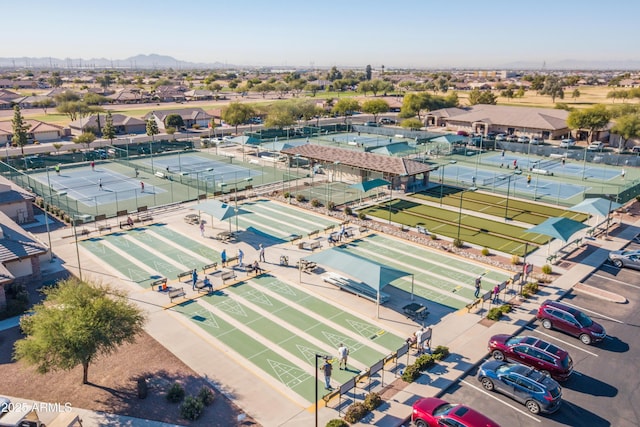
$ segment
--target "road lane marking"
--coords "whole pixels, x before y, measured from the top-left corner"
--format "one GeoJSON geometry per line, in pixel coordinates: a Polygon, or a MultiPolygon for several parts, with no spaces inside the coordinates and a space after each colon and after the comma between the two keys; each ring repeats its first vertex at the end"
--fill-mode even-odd
{"type": "Polygon", "coordinates": [[[529,330],[534,331],[540,334],[560,342],[569,346],[587,353],[593,356],[598,357],[598,355],[583,348],[579,346],[570,343],[555,337],[542,331],[541,330],[532,328],[528,326],[524,327],[529,330]]]}
{"type": "Polygon", "coordinates": [[[584,308],[562,301],[563,304],[579,309],[579,310],[588,312],[594,314],[598,316],[612,321],[620,324],[624,324],[624,322],[610,317],[602,314],[598,312],[584,308]]]}
{"type": "Polygon", "coordinates": [[[501,400],[490,392],[480,387],[474,385],[465,380],[461,380],[461,382],[473,388],[486,394],[490,397],[514,410],[519,412],[524,415],[540,423],[541,421],[529,413],[501,400]]]}
{"type": "Polygon", "coordinates": [[[636,289],[640,289],[640,286],[630,284],[623,281],[598,274],[593,274],[594,277],[598,277],[601,278],[623,285],[631,287],[636,289]]]}

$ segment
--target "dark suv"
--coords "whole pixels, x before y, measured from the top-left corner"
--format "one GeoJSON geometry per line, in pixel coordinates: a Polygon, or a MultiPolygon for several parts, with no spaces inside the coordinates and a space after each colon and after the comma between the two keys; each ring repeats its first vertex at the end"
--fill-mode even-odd
{"type": "Polygon", "coordinates": [[[554,301],[546,300],[540,307],[537,314],[537,319],[541,321],[543,327],[547,329],[553,328],[578,337],[583,343],[588,345],[594,342],[602,341],[606,336],[606,332],[603,326],[595,322],[585,314],[576,308],[554,301]]]}
{"type": "Polygon", "coordinates": [[[504,334],[500,334],[492,337],[489,341],[488,348],[495,360],[506,360],[516,362],[535,368],[545,375],[549,375],[553,378],[559,381],[564,381],[568,379],[572,371],[573,363],[571,358],[568,352],[554,345],[536,337],[528,336],[518,336],[514,337],[504,334]]]}

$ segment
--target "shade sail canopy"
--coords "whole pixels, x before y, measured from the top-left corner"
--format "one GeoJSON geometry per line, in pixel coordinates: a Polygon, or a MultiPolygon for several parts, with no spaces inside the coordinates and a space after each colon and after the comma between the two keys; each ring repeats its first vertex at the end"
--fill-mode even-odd
{"type": "Polygon", "coordinates": [[[621,204],[605,198],[587,198],[580,203],[570,208],[570,210],[586,213],[598,216],[607,216],[610,212],[615,210],[621,207],[621,204]]]}
{"type": "Polygon", "coordinates": [[[550,218],[538,225],[529,229],[528,232],[541,234],[556,238],[566,242],[577,232],[584,228],[588,228],[588,226],[580,222],[562,217],[553,217],[555,218],[550,218]]]}
{"type": "Polygon", "coordinates": [[[349,188],[353,188],[363,192],[366,192],[373,189],[381,186],[385,186],[391,183],[383,179],[374,179],[367,181],[350,185],[349,188]]]}
{"type": "Polygon", "coordinates": [[[357,279],[363,282],[375,290],[379,291],[391,282],[399,278],[412,275],[410,273],[392,268],[351,253],[345,250],[338,248],[333,248],[305,257],[305,259],[344,273],[357,279]]]}
{"type": "Polygon", "coordinates": [[[250,212],[240,209],[236,210],[234,206],[228,204],[214,199],[191,205],[188,207],[192,210],[197,210],[205,213],[210,215],[214,218],[221,221],[235,217],[233,216],[244,214],[250,212]]]}
{"type": "Polygon", "coordinates": [[[256,138],[247,136],[238,136],[230,139],[231,142],[243,145],[260,145],[260,140],[256,138]]]}
{"type": "Polygon", "coordinates": [[[464,136],[460,135],[447,134],[445,135],[444,135],[433,138],[430,139],[429,142],[436,143],[446,143],[451,144],[462,143],[466,142],[468,138],[464,136]]]}

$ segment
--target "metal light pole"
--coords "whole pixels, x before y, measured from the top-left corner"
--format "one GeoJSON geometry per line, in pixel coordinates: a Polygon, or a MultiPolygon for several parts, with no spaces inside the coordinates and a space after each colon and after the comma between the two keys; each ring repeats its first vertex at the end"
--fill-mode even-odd
{"type": "Polygon", "coordinates": [[[512,175],[509,175],[508,178],[508,184],[506,201],[505,208],[505,221],[509,219],[508,214],[508,207],[509,197],[510,183],[512,175]]]}
{"type": "Polygon", "coordinates": [[[319,371],[318,364],[318,359],[321,359],[326,357],[328,357],[323,355],[315,354],[315,386],[314,384],[315,390],[315,402],[314,406],[315,410],[315,427],[318,427],[318,406],[317,408],[319,398],[318,395],[318,369],[319,371]]]}
{"type": "Polygon", "coordinates": [[[388,210],[389,217],[388,220],[389,224],[391,224],[391,204],[392,200],[393,184],[393,178],[391,178],[390,189],[390,194],[388,210]]]}
{"type": "Polygon", "coordinates": [[[461,227],[462,207],[463,201],[464,189],[460,194],[459,214],[458,223],[457,241],[459,242],[460,241],[461,227]]]}
{"type": "Polygon", "coordinates": [[[80,281],[82,281],[82,274],[80,258],[78,242],[77,233],[76,223],[77,219],[75,214],[73,214],[72,219],[74,234],[76,250],[78,264],[79,276],[80,281]]]}

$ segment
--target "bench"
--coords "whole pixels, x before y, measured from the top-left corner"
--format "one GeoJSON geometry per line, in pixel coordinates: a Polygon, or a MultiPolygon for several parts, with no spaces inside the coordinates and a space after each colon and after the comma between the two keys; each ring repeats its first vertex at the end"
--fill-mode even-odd
{"type": "Polygon", "coordinates": [[[478,298],[476,299],[470,303],[465,305],[466,309],[467,307],[468,312],[470,312],[472,308],[476,307],[482,300],[481,298],[478,298]]]}
{"type": "Polygon", "coordinates": [[[325,234],[329,232],[332,232],[335,228],[337,226],[333,225],[330,225],[324,228],[324,232],[325,234]]]}
{"type": "Polygon", "coordinates": [[[301,249],[309,250],[313,251],[322,247],[321,242],[319,241],[314,241],[310,242],[302,242],[298,244],[298,248],[301,249]]]}
{"type": "Polygon", "coordinates": [[[349,229],[345,229],[343,236],[345,238],[353,238],[355,236],[353,231],[352,231],[349,229]]]}
{"type": "Polygon", "coordinates": [[[179,288],[171,289],[168,291],[168,295],[170,299],[172,303],[174,298],[183,297],[187,295],[182,287],[179,288]]]}
{"type": "Polygon", "coordinates": [[[426,228],[419,225],[415,227],[418,233],[426,235],[429,235],[429,233],[427,229],[426,228]]]}
{"type": "Polygon", "coordinates": [[[203,273],[206,274],[207,270],[213,269],[216,270],[218,265],[217,261],[213,263],[204,265],[202,268],[203,273]]]}
{"type": "Polygon", "coordinates": [[[221,276],[220,276],[223,282],[223,283],[227,280],[231,280],[236,278],[237,277],[235,271],[231,270],[227,271],[222,272],[221,276]]]}
{"type": "Polygon", "coordinates": [[[158,290],[166,290],[167,278],[162,278],[151,283],[151,289],[154,290],[154,287],[157,286],[159,287],[158,290]]]}
{"type": "Polygon", "coordinates": [[[82,420],[77,412],[61,412],[50,422],[46,424],[50,427],[73,427],[78,426],[82,427],[82,420]]]}
{"type": "Polygon", "coordinates": [[[149,221],[153,219],[152,215],[149,213],[146,213],[142,214],[138,214],[138,216],[137,218],[139,222],[144,222],[149,221]]]}
{"type": "Polygon", "coordinates": [[[166,177],[165,173],[164,173],[160,171],[157,171],[153,174],[157,177],[162,179],[166,178],[166,177]]]}
{"type": "Polygon", "coordinates": [[[316,262],[312,262],[302,259],[300,259],[296,265],[296,267],[300,269],[304,272],[309,274],[316,270],[317,266],[316,262]]]}
{"type": "Polygon", "coordinates": [[[198,280],[196,283],[196,288],[198,291],[202,291],[204,289],[208,288],[207,292],[213,292],[213,286],[211,282],[210,281],[207,285],[204,280],[198,280]]]}
{"type": "MultiPolygon", "coordinates": [[[[328,273],[322,278],[326,282],[332,284],[338,287],[342,290],[349,292],[374,302],[377,302],[377,293],[374,289],[363,283],[353,281],[333,273],[328,273]]],[[[380,303],[385,303],[390,299],[390,295],[380,291],[380,303]]]]}
{"type": "Polygon", "coordinates": [[[300,235],[292,235],[289,241],[293,244],[298,241],[302,239],[302,236],[300,235]]]}
{"type": "Polygon", "coordinates": [[[264,273],[265,271],[263,268],[259,267],[256,269],[253,264],[250,264],[246,266],[246,272],[248,277],[251,273],[256,273],[256,276],[264,273]]]}
{"type": "Polygon", "coordinates": [[[233,262],[237,263],[238,261],[238,257],[236,256],[230,256],[229,258],[228,256],[225,263],[223,263],[223,266],[228,266],[233,262]]]}
{"type": "Polygon", "coordinates": [[[314,230],[308,233],[308,238],[310,239],[318,236],[320,232],[319,230],[314,230]]]}
{"type": "Polygon", "coordinates": [[[111,225],[107,224],[105,225],[98,226],[98,231],[100,232],[107,231],[111,231],[111,225]]]}
{"type": "Polygon", "coordinates": [[[185,271],[185,272],[178,273],[177,278],[178,281],[182,282],[185,277],[189,280],[188,281],[192,280],[193,269],[189,271],[185,271]]]}
{"type": "Polygon", "coordinates": [[[119,228],[122,229],[126,227],[132,228],[133,226],[133,225],[128,223],[128,221],[120,221],[119,224],[119,228]]]}
{"type": "Polygon", "coordinates": [[[367,230],[369,230],[367,226],[364,225],[359,227],[359,233],[364,233],[369,231],[367,230]]]}

